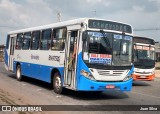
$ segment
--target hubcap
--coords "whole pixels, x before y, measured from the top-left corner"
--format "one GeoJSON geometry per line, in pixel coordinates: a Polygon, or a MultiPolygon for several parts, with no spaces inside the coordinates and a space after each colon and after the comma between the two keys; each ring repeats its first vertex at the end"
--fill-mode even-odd
{"type": "Polygon", "coordinates": [[[58,88],[58,91],[61,87],[61,81],[59,77],[56,77],[55,82],[55,86],[57,90],[58,88]]]}
{"type": "Polygon", "coordinates": [[[20,78],[20,68],[18,68],[17,71],[17,77],[20,78]]]}

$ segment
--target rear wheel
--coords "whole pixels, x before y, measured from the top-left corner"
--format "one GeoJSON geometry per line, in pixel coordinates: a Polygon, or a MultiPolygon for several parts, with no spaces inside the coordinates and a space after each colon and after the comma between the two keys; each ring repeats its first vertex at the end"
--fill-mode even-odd
{"type": "Polygon", "coordinates": [[[53,84],[54,92],[58,94],[61,94],[63,91],[62,82],[60,76],[60,74],[58,72],[54,74],[53,84]]]}
{"type": "Polygon", "coordinates": [[[17,65],[16,73],[16,77],[18,81],[21,81],[22,80],[21,67],[20,65],[17,65]]]}

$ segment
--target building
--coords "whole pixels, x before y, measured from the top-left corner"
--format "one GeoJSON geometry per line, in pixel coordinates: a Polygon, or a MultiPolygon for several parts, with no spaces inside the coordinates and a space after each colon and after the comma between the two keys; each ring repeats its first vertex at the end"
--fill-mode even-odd
{"type": "Polygon", "coordinates": [[[155,47],[156,57],[156,61],[160,61],[160,43],[159,42],[155,42],[155,47]]]}
{"type": "Polygon", "coordinates": [[[4,45],[0,45],[0,62],[4,61],[4,50],[5,46],[4,45]]]}

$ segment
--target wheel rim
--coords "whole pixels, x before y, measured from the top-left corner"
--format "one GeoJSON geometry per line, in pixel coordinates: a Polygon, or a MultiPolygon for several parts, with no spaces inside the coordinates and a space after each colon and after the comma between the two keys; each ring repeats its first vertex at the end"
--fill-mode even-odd
{"type": "Polygon", "coordinates": [[[61,87],[61,79],[57,76],[55,79],[55,86],[58,91],[61,87]]]}
{"type": "Polygon", "coordinates": [[[20,68],[18,68],[17,71],[17,78],[20,78],[20,68]]]}

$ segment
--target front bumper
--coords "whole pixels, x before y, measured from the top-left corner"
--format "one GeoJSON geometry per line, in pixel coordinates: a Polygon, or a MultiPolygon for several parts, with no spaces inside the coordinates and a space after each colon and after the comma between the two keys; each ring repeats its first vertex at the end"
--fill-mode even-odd
{"type": "Polygon", "coordinates": [[[81,76],[79,81],[77,90],[82,91],[101,91],[114,90],[127,91],[131,91],[132,87],[132,83],[133,79],[132,78],[127,81],[123,82],[101,82],[90,80],[82,76],[81,76]],[[108,85],[114,85],[115,87],[116,88],[109,89],[105,87],[108,85]]]}
{"type": "Polygon", "coordinates": [[[133,80],[136,81],[150,81],[154,80],[155,76],[155,74],[149,75],[144,75],[136,74],[132,74],[133,80]]]}

